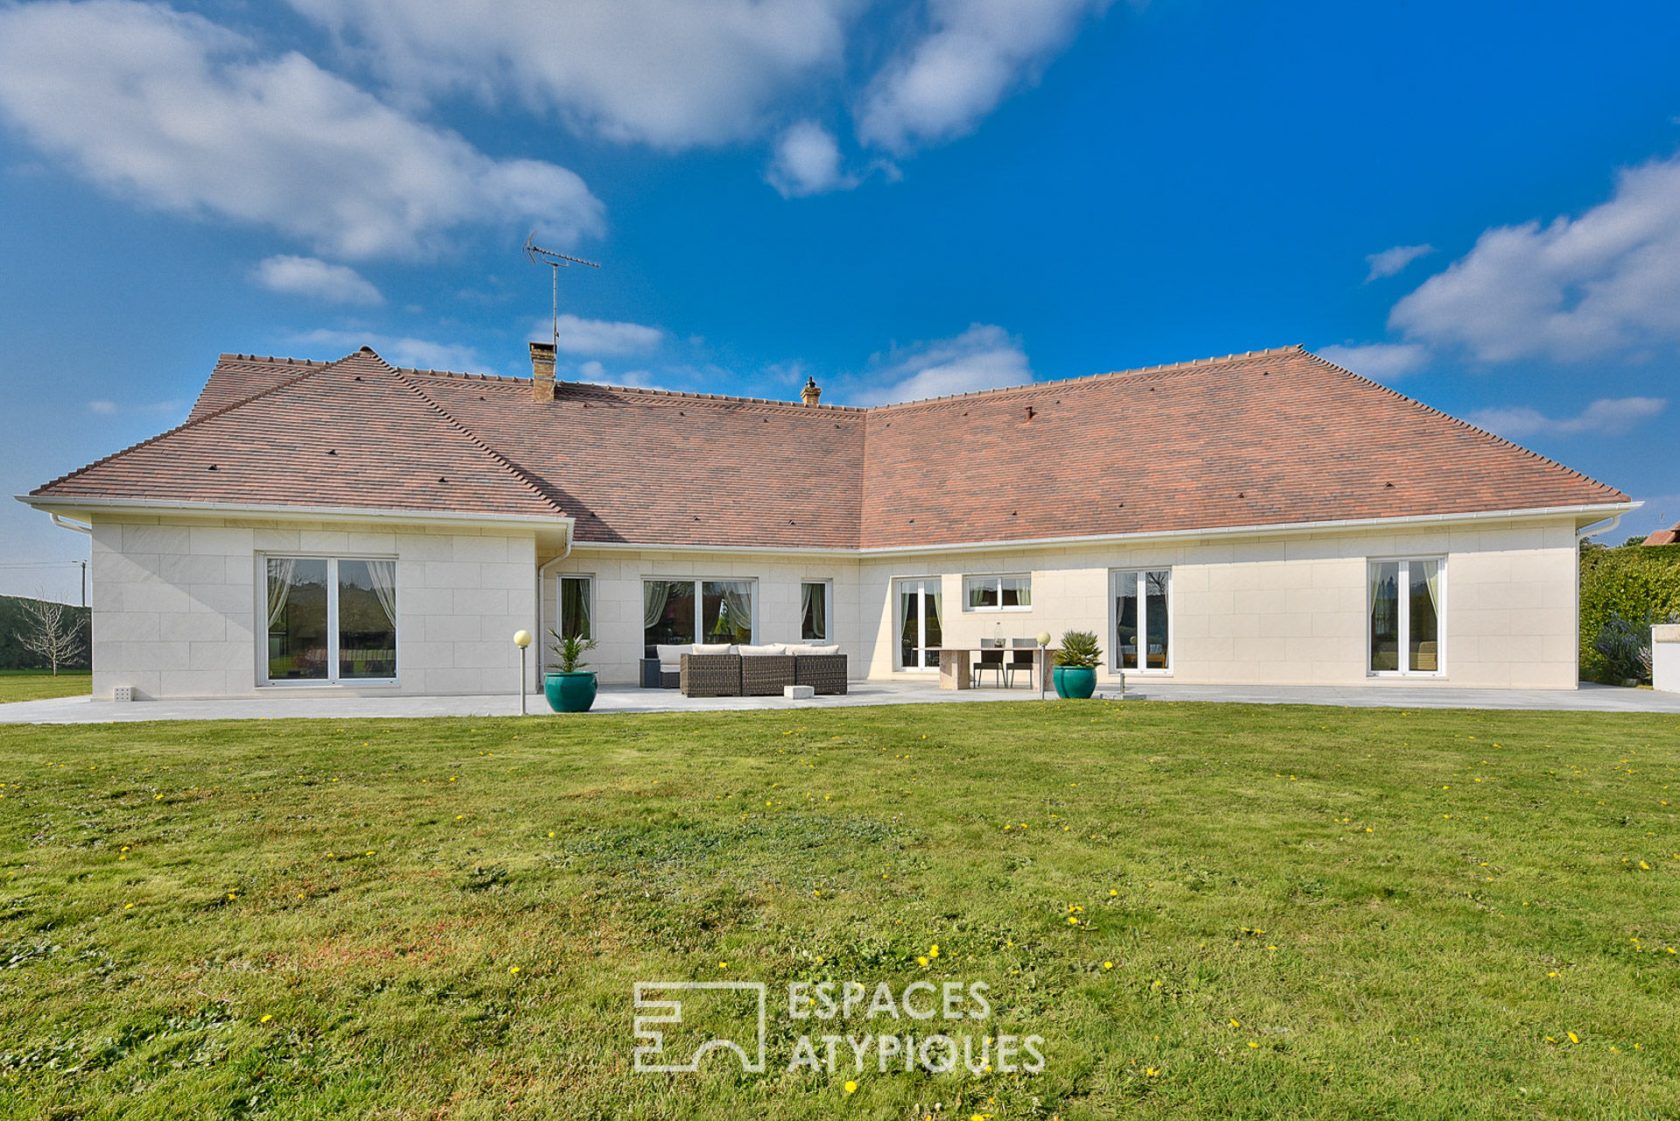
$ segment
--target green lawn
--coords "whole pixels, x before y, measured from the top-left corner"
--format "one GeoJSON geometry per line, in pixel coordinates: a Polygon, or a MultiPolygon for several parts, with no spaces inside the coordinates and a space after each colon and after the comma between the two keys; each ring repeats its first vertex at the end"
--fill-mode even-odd
{"type": "Polygon", "coordinates": [[[91,686],[91,675],[89,671],[62,671],[56,676],[45,671],[27,670],[0,670],[0,704],[12,702],[89,694],[91,686]]]}
{"type": "Polygon", "coordinates": [[[1577,714],[1419,712],[1101,702],[890,707],[813,712],[496,720],[158,724],[0,731],[0,1115],[40,1117],[669,1118],[1366,1118],[1675,1118],[1680,1103],[1680,717],[1577,714]],[[1043,1036],[1044,1073],[960,1073],[786,1072],[796,1031],[927,1035],[923,1022],[859,1021],[823,1027],[789,1021],[775,987],[820,979],[989,983],[992,1033],[1043,1036]],[[771,983],[770,1073],[748,1076],[714,1058],[698,1076],[632,1073],[632,981],[725,978],[771,983]]]}

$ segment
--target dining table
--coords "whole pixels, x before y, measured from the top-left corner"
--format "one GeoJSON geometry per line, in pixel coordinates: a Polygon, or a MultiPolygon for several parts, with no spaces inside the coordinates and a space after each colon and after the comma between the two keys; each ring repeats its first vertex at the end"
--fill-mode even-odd
{"type": "MultiPolygon", "coordinates": [[[[989,653],[996,652],[997,647],[984,647],[975,644],[966,646],[938,646],[940,689],[959,690],[974,688],[973,667],[982,648],[989,653]]],[[[1041,690],[1052,688],[1051,671],[1054,655],[1060,648],[1056,646],[1039,647],[1035,645],[1032,649],[1034,665],[1034,684],[1041,690]]],[[[1019,649],[1005,646],[1002,650],[1006,664],[1019,649]]]]}

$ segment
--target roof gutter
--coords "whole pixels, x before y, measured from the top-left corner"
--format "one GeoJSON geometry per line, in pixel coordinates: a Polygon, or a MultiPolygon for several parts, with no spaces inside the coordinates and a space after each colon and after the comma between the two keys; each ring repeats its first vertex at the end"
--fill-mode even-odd
{"type": "Polygon", "coordinates": [[[832,557],[881,557],[928,554],[990,552],[1032,548],[1147,543],[1157,541],[1294,534],[1344,530],[1375,530],[1408,526],[1436,526],[1542,518],[1591,516],[1588,524],[1611,516],[1618,518],[1644,504],[1638,501],[1426,515],[1263,524],[1096,535],[1080,535],[918,545],[841,548],[670,544],[654,542],[576,542],[576,548],[585,551],[647,551],[689,553],[832,557]]]}
{"type": "Polygon", "coordinates": [[[428,511],[398,508],[346,506],[309,506],[286,504],[259,504],[142,499],[49,497],[20,494],[16,500],[52,515],[56,523],[63,512],[107,511],[181,515],[191,517],[259,517],[272,520],[401,522],[405,524],[446,526],[463,525],[495,525],[509,528],[563,530],[569,539],[576,519],[563,515],[480,514],[454,511],[428,511]]]}

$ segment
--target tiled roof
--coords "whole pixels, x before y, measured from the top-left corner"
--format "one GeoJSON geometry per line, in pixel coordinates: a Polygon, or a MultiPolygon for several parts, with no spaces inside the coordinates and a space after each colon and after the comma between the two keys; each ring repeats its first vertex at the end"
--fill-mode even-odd
{"type": "Polygon", "coordinates": [[[1680,524],[1668,529],[1654,531],[1645,538],[1642,544],[1649,546],[1668,545],[1680,543],[1680,524]]]}
{"type": "Polygon", "coordinates": [[[186,425],[39,488],[39,498],[93,497],[574,517],[578,542],[806,548],[907,547],[1622,503],[1622,493],[1294,347],[864,410],[561,382],[551,401],[534,401],[530,380],[391,368],[365,349],[331,365],[224,354],[186,425]]]}
{"type": "Polygon", "coordinates": [[[262,388],[244,400],[224,386],[217,388],[231,403],[205,412],[203,399],[185,424],[49,483],[33,493],[42,497],[151,499],[198,503],[345,507],[553,517],[562,512],[540,486],[448,416],[409,376],[392,368],[366,348],[332,364],[297,364],[286,379],[266,367],[255,376],[262,388]]]}

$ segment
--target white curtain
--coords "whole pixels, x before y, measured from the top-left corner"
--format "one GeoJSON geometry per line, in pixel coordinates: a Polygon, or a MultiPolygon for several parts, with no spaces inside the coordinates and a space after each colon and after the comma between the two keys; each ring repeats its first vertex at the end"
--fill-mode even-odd
{"type": "Polygon", "coordinates": [[[1375,619],[1384,580],[1382,564],[1372,564],[1369,568],[1369,590],[1368,611],[1373,621],[1375,619]]]}
{"type": "Polygon", "coordinates": [[[366,563],[374,593],[390,624],[395,628],[397,620],[396,608],[395,562],[388,560],[371,560],[366,563]]]}
{"type": "Polygon", "coordinates": [[[268,571],[267,604],[267,621],[270,632],[275,627],[283,613],[289,597],[297,560],[288,558],[270,558],[267,563],[268,571]]]}
{"type": "Polygon", "coordinates": [[[669,583],[662,580],[650,580],[643,583],[644,611],[644,629],[651,628],[657,624],[663,616],[669,597],[669,583]]]}
{"type": "Polygon", "coordinates": [[[721,593],[722,605],[728,628],[734,636],[745,636],[745,641],[751,641],[752,623],[752,585],[745,582],[723,582],[718,586],[721,593]]]}
{"type": "Polygon", "coordinates": [[[802,619],[810,618],[812,633],[801,637],[815,639],[825,639],[828,635],[826,620],[826,593],[827,585],[823,583],[803,583],[802,588],[802,619]]]}
{"type": "Polygon", "coordinates": [[[1439,621],[1439,602],[1438,595],[1439,591],[1440,565],[1438,561],[1428,560],[1421,562],[1424,567],[1425,579],[1432,610],[1439,621]]]}

